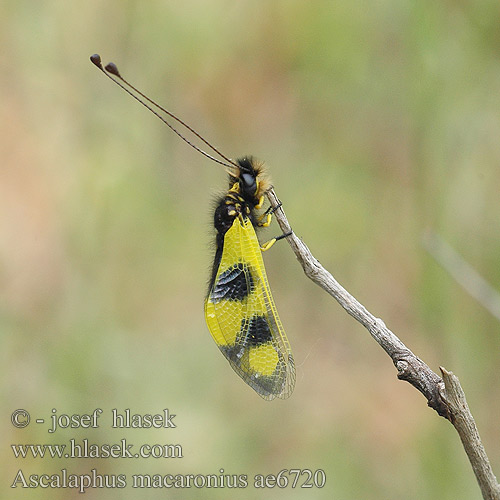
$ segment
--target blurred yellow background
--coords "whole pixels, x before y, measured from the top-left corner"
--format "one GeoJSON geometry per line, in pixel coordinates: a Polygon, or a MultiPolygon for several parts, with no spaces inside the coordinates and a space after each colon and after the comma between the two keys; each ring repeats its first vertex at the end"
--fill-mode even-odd
{"type": "MultiPolygon", "coordinates": [[[[122,74],[150,96],[178,114],[232,158],[251,153],[266,162],[293,229],[337,279],[437,372],[439,364],[459,375],[495,472],[500,475],[500,324],[425,252],[421,237],[428,228],[443,236],[493,287],[500,288],[500,7],[497,2],[432,2],[228,1],[7,1],[0,5],[1,77],[0,284],[2,391],[0,478],[9,498],[82,498],[75,489],[9,489],[19,468],[26,474],[87,473],[94,468],[101,474],[217,474],[221,468],[228,474],[274,474],[292,468],[326,471],[325,488],[221,489],[87,489],[85,499],[190,498],[429,499],[479,499],[481,494],[453,426],[426,407],[426,400],[410,385],[398,381],[391,361],[362,327],[305,277],[285,241],[264,255],[270,283],[298,365],[296,390],[289,400],[265,402],[240,380],[220,354],[204,323],[203,302],[213,253],[212,210],[214,197],[227,186],[225,171],[199,155],[108,80],[88,60],[95,51],[118,64],[122,74]],[[72,438],[98,443],[179,443],[183,459],[14,459],[10,443],[66,443],[72,438]],[[165,407],[175,414],[176,429],[110,430],[112,408],[140,413],[161,413],[165,407]],[[51,435],[34,418],[89,413],[102,407],[99,429],[62,429],[51,435]],[[9,417],[16,408],[28,409],[34,420],[26,429],[14,429],[9,417]]],[[[261,238],[280,234],[275,224],[261,238]]]]}

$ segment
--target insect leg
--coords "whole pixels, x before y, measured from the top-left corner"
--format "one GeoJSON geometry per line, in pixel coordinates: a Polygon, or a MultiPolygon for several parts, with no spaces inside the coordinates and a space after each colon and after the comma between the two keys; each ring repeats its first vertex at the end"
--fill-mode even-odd
{"type": "Polygon", "coordinates": [[[269,206],[267,210],[257,219],[260,227],[267,227],[270,225],[271,221],[272,214],[282,206],[282,202],[280,201],[279,201],[276,207],[269,206]],[[265,219],[264,223],[262,221],[265,219]]]}
{"type": "Polygon", "coordinates": [[[289,231],[288,233],[285,233],[274,238],[266,242],[260,246],[262,252],[269,250],[276,242],[293,234],[293,231],[289,231]]]}

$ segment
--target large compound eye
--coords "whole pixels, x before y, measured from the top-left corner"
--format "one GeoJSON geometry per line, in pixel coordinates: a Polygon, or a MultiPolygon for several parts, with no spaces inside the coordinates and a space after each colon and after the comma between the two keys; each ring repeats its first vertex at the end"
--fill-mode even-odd
{"type": "Polygon", "coordinates": [[[257,189],[257,186],[255,178],[252,174],[247,173],[243,172],[240,177],[243,182],[243,187],[244,191],[250,194],[254,195],[257,189]]]}

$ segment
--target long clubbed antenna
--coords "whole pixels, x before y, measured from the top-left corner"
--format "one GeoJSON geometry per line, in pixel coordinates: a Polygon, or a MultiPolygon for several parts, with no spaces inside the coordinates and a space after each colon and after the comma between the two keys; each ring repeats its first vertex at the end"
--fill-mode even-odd
{"type": "Polygon", "coordinates": [[[231,169],[238,168],[239,170],[239,165],[233,160],[227,157],[205,139],[191,127],[171,112],[161,106],[137,89],[122,77],[117,67],[114,63],[110,62],[103,69],[100,54],[95,54],[90,57],[91,62],[96,66],[109,78],[131,96],[155,115],[184,141],[193,148],[208,158],[215,162],[231,169]],[[175,128],[157,111],[152,107],[156,108],[170,117],[186,128],[190,132],[197,137],[213,151],[226,161],[225,162],[218,159],[200,148],[191,142],[185,137],[175,128]],[[109,75],[115,75],[118,80],[109,75]],[[152,106],[148,105],[147,102],[151,104],[152,106]]]}

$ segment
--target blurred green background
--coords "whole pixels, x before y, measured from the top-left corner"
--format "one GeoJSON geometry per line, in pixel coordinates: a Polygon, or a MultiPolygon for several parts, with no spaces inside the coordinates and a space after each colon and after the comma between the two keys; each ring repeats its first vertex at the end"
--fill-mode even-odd
{"type": "MultiPolygon", "coordinates": [[[[426,400],[412,387],[397,380],[394,365],[363,328],[304,276],[286,242],[264,255],[270,283],[297,362],[297,385],[289,401],[264,402],[232,372],[208,333],[203,316],[203,302],[212,256],[211,206],[226,183],[224,170],[197,154],[102,75],[87,59],[94,51],[117,63],[123,74],[154,99],[172,109],[233,158],[251,153],[266,162],[293,228],[334,276],[437,372],[439,364],[459,375],[495,472],[500,475],[500,324],[432,259],[422,245],[422,235],[429,228],[442,236],[498,290],[500,286],[500,7],[497,2],[315,1],[92,1],[81,2],[10,0],[0,3],[1,78],[0,283],[2,389],[0,477],[6,498],[82,498],[74,489],[9,489],[19,468],[26,474],[87,473],[93,468],[104,474],[155,474],[247,474],[275,474],[284,469],[324,469],[328,481],[323,489],[285,489],[87,490],[85,498],[157,498],[464,499],[481,497],[455,429],[426,406],[426,400]],[[98,443],[181,443],[183,459],[14,459],[10,443],[67,443],[70,438],[98,443]],[[87,413],[103,408],[99,429],[63,429],[51,436],[42,424],[16,430],[9,422],[13,409],[26,408],[34,418],[49,419],[53,408],[64,414],[87,413]],[[175,414],[176,429],[110,430],[110,409],[159,414],[165,407],[175,414]]],[[[262,238],[280,233],[275,224],[262,238]]]]}

